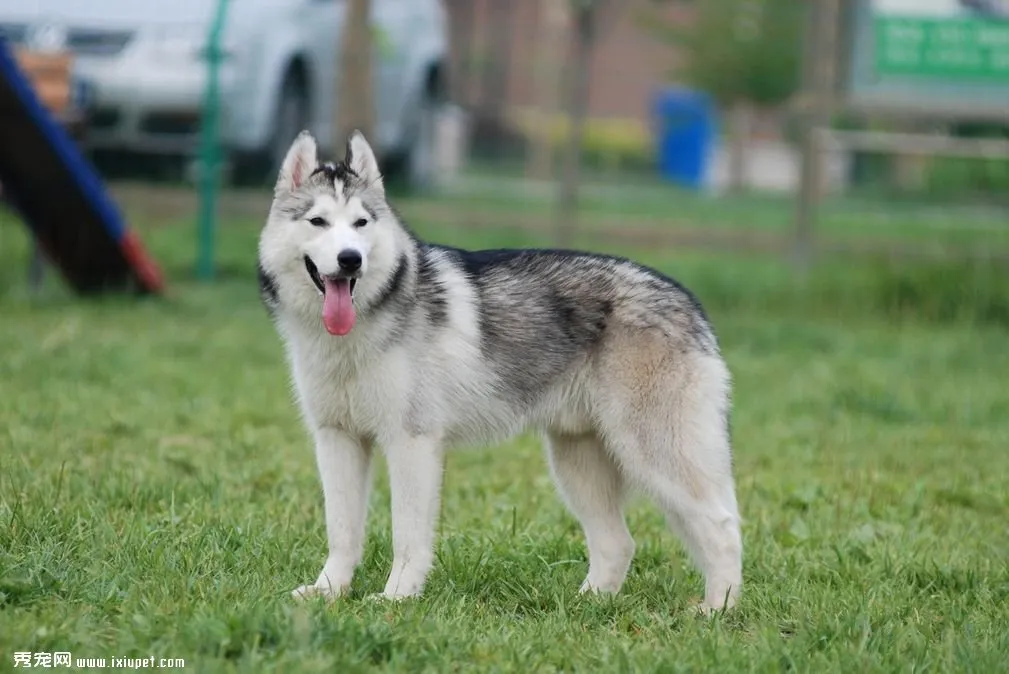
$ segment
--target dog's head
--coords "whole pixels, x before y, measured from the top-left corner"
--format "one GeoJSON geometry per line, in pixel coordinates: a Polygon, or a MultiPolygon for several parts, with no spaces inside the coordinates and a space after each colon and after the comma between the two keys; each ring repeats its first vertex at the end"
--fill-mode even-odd
{"type": "Polygon", "coordinates": [[[260,263],[263,273],[275,286],[276,301],[296,304],[298,309],[317,310],[328,333],[341,336],[348,334],[356,321],[355,297],[381,287],[397,260],[398,223],[387,204],[382,178],[374,152],[362,134],[355,131],[348,140],[345,159],[338,163],[319,163],[316,142],[306,130],[293,141],[280,170],[269,217],[260,240],[260,263]]]}

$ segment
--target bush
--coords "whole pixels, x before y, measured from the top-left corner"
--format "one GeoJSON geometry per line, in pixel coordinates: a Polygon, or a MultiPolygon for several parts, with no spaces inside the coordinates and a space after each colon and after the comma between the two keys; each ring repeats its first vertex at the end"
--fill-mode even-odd
{"type": "Polygon", "coordinates": [[[1004,266],[962,262],[964,263],[924,264],[894,268],[883,268],[877,271],[872,289],[877,309],[894,318],[911,316],[931,322],[944,323],[958,321],[1009,326],[1009,277],[1004,266]]]}
{"type": "Polygon", "coordinates": [[[1003,196],[1009,195],[1009,159],[979,159],[944,157],[931,159],[927,172],[925,190],[933,197],[952,197],[1003,196]]]}
{"type": "MultiPolygon", "coordinates": [[[[586,120],[582,148],[584,165],[616,171],[627,169],[647,169],[654,166],[654,153],[651,135],[646,127],[637,120],[629,119],[607,119],[595,118],[586,120]]],[[[532,144],[547,142],[555,158],[561,157],[569,137],[570,125],[566,115],[560,113],[546,114],[530,109],[518,109],[510,117],[510,123],[532,144]]]]}
{"type": "Polygon", "coordinates": [[[797,282],[791,268],[776,262],[747,260],[731,266],[717,263],[725,258],[701,256],[689,267],[678,261],[680,280],[695,290],[710,310],[718,314],[752,310],[755,306],[773,315],[800,315],[805,318],[820,317],[833,320],[881,319],[895,324],[906,321],[939,324],[961,323],[998,326],[1009,329],[1009,267],[1003,263],[962,261],[936,262],[907,261],[900,262],[820,260],[803,282],[797,282]]]}

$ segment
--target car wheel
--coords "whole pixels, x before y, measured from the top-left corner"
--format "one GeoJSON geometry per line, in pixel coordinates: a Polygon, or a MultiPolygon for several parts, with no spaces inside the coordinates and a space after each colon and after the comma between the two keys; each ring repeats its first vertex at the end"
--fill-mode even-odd
{"type": "Polygon", "coordinates": [[[252,155],[240,158],[235,165],[235,181],[241,185],[259,185],[273,180],[278,173],[288,150],[296,135],[308,126],[309,118],[309,100],[307,88],[302,75],[296,70],[292,70],[286,75],[278,95],[268,142],[264,148],[252,155]]]}
{"type": "Polygon", "coordinates": [[[302,79],[295,71],[287,75],[281,90],[275,115],[268,153],[270,170],[273,175],[278,173],[288,150],[299,132],[308,127],[309,118],[307,88],[302,79]]]}
{"type": "Polygon", "coordinates": [[[413,113],[407,122],[404,145],[396,154],[390,157],[385,172],[394,183],[409,191],[423,191],[433,187],[436,175],[434,144],[437,115],[443,102],[436,87],[428,86],[418,92],[418,99],[415,105],[409,106],[413,113]]]}
{"type": "Polygon", "coordinates": [[[434,153],[435,124],[439,104],[429,96],[425,95],[417,109],[414,132],[412,142],[406,154],[404,172],[410,188],[414,190],[426,190],[432,186],[435,178],[434,153]]]}

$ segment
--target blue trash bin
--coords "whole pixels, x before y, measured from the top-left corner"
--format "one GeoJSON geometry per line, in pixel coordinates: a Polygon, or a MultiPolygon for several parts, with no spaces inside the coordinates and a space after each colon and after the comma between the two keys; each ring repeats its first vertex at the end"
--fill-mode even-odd
{"type": "Polygon", "coordinates": [[[707,172],[711,151],[716,135],[715,111],[709,96],[702,92],[684,88],[674,88],[660,90],[655,98],[655,113],[657,125],[657,162],[660,175],[671,182],[693,189],[701,189],[707,172]]]}

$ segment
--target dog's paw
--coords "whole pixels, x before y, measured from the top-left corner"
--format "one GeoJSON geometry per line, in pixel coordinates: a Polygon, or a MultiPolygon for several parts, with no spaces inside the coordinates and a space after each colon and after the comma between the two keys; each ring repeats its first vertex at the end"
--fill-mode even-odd
{"type": "Polygon", "coordinates": [[[725,584],[724,586],[707,587],[704,599],[696,604],[697,609],[705,616],[709,616],[726,612],[734,608],[739,598],[738,582],[734,585],[725,584]]]}
{"type": "Polygon", "coordinates": [[[586,595],[613,595],[618,594],[621,588],[622,582],[615,581],[604,583],[593,583],[587,578],[579,588],[579,594],[586,595]]]}
{"type": "Polygon", "coordinates": [[[383,592],[379,593],[373,593],[366,596],[366,600],[374,602],[398,602],[418,596],[418,593],[410,594],[391,592],[383,592]]]}
{"type": "Polygon", "coordinates": [[[311,584],[301,586],[292,591],[291,595],[297,601],[305,601],[317,598],[325,599],[328,603],[334,600],[345,594],[342,588],[334,588],[329,585],[311,584]]]}

